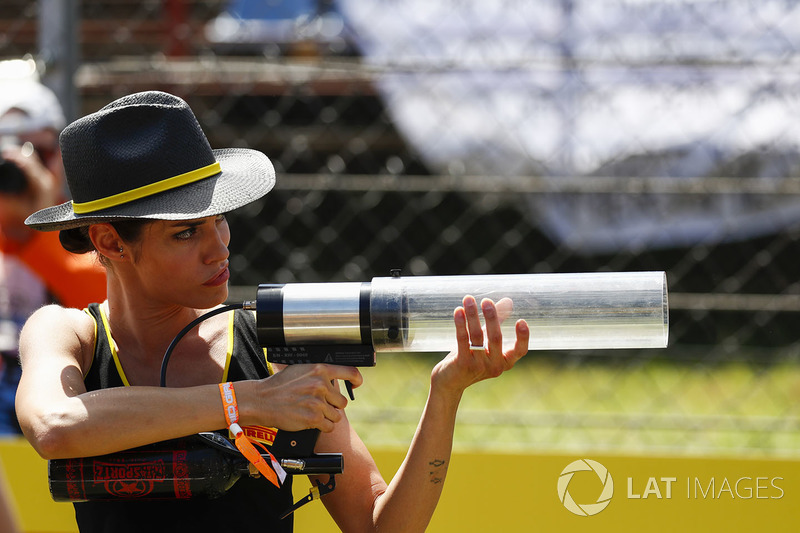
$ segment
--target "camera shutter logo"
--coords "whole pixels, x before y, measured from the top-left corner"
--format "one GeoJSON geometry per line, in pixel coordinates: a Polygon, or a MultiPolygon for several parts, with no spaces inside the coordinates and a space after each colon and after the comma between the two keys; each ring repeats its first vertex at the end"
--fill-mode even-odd
{"type": "Polygon", "coordinates": [[[580,516],[592,516],[597,514],[607,507],[610,502],[613,495],[613,481],[612,477],[606,468],[601,464],[590,459],[581,459],[570,463],[561,473],[558,480],[558,496],[563,505],[571,512],[580,516]],[[574,501],[568,490],[568,486],[575,473],[582,471],[593,471],[598,477],[603,485],[602,490],[595,503],[578,503],[574,501]]]}

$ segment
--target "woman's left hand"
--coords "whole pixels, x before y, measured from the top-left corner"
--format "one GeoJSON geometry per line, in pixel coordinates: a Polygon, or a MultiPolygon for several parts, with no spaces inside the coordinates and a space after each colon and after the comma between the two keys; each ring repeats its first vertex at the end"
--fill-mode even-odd
{"type": "Polygon", "coordinates": [[[473,296],[465,296],[460,307],[453,312],[456,330],[457,350],[451,353],[435,366],[432,376],[432,385],[445,388],[454,394],[459,395],[469,386],[485,379],[497,377],[509,369],[528,352],[529,329],[525,320],[518,320],[515,326],[516,339],[513,347],[504,352],[501,324],[513,311],[513,302],[507,298],[502,299],[496,303],[489,299],[484,299],[479,305],[473,296]],[[480,315],[482,310],[486,326],[481,326],[480,315]]]}

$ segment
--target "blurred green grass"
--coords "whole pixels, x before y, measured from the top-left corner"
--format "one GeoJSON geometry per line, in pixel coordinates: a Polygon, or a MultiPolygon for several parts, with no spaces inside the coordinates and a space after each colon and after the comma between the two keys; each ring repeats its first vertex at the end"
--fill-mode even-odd
{"type": "MultiPolygon", "coordinates": [[[[574,450],[631,453],[662,453],[732,455],[800,456],[800,422],[795,407],[800,399],[800,364],[792,357],[772,358],[768,364],[759,362],[756,356],[701,363],[663,356],[626,358],[578,357],[568,354],[531,353],[501,378],[476,384],[465,393],[460,409],[455,441],[456,449],[494,451],[561,451],[574,450]]],[[[430,372],[441,354],[379,354],[377,367],[362,369],[365,381],[347,411],[352,423],[368,445],[407,447],[412,436],[428,392],[430,372]]]]}

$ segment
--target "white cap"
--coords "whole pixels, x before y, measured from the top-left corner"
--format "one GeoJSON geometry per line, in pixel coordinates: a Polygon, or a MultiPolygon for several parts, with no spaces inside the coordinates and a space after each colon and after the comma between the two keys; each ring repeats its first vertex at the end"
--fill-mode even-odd
{"type": "Polygon", "coordinates": [[[16,59],[0,61],[0,117],[4,116],[10,109],[19,109],[28,117],[23,119],[8,120],[0,118],[0,128],[5,134],[19,134],[42,129],[49,128],[59,131],[65,127],[66,121],[61,106],[54,92],[40,82],[35,61],[31,59],[16,59]]]}

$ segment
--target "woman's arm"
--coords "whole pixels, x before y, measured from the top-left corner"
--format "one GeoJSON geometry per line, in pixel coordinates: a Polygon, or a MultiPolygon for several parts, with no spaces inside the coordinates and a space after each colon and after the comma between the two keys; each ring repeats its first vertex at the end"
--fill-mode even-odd
{"type": "Polygon", "coordinates": [[[91,362],[94,343],[94,323],[83,311],[48,305],[34,313],[23,328],[20,340],[20,356],[23,370],[16,397],[17,414],[25,436],[41,456],[49,458],[90,456],[125,449],[198,431],[220,428],[224,423],[219,397],[214,395],[212,386],[195,387],[183,389],[163,389],[156,387],[123,387],[87,392],[82,379],[91,362]]]}
{"type": "MultiPolygon", "coordinates": [[[[23,370],[16,401],[17,414],[25,436],[41,456],[48,458],[85,457],[127,449],[145,444],[225,427],[225,419],[217,383],[181,388],[130,386],[87,392],[83,380],[91,362],[94,345],[94,323],[84,312],[48,305],[34,313],[24,327],[20,341],[20,351],[23,370]]],[[[360,373],[355,369],[325,365],[299,366],[264,380],[236,382],[242,424],[260,424],[292,430],[315,427],[323,431],[332,431],[334,422],[339,419],[346,400],[331,384],[331,380],[346,379],[353,381],[356,386],[361,383],[360,373]]]]}
{"type": "Polygon", "coordinates": [[[458,349],[437,364],[432,373],[430,391],[422,416],[405,460],[389,485],[385,484],[365,447],[346,421],[334,432],[321,437],[318,449],[322,451],[345,451],[346,470],[333,492],[322,498],[342,531],[425,531],[440,497],[450,461],[457,408],[464,390],[471,385],[485,379],[498,376],[513,366],[528,350],[529,331],[524,320],[516,324],[516,341],[513,347],[504,353],[500,323],[511,302],[499,302],[498,306],[486,299],[481,304],[486,324],[485,331],[481,327],[477,301],[468,296],[454,314],[458,349]],[[486,351],[471,350],[470,345],[486,347],[486,351]]]}

